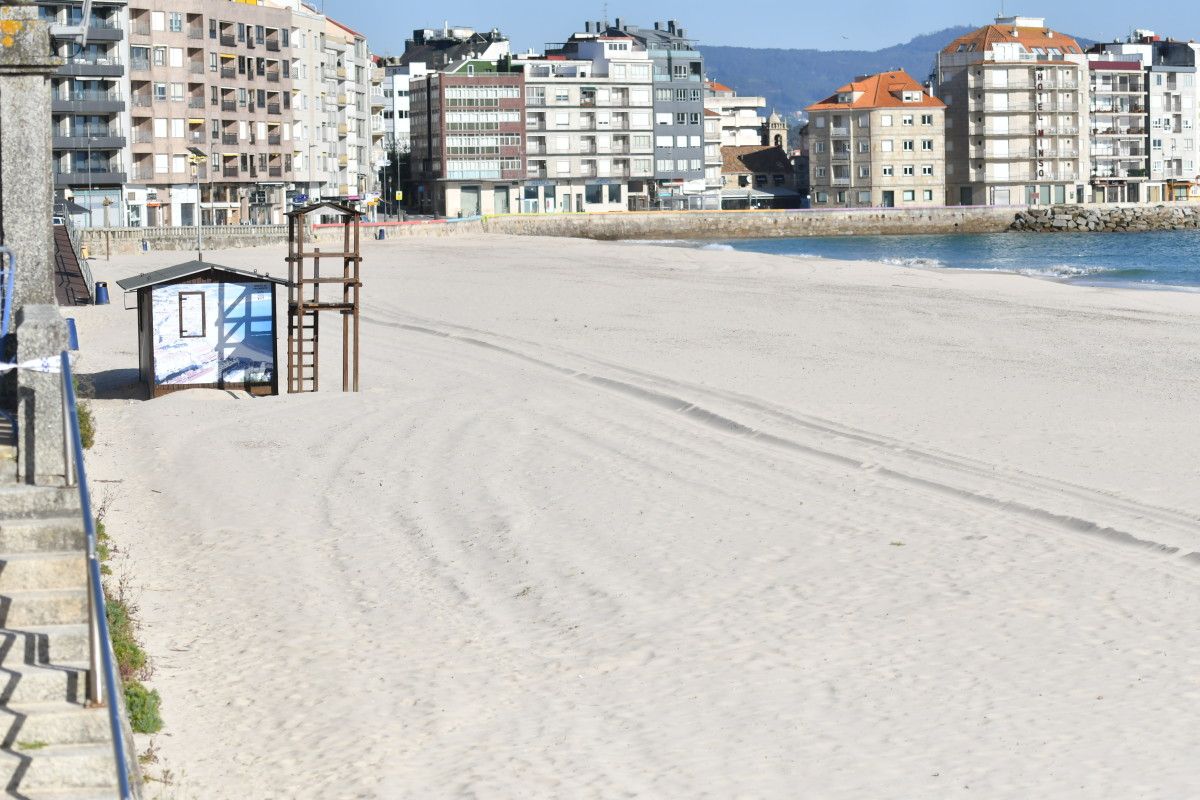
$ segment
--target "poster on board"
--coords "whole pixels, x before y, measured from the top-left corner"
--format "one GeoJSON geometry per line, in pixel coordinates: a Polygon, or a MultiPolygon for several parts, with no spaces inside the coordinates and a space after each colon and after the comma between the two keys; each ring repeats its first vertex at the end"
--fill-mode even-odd
{"type": "Polygon", "coordinates": [[[157,385],[271,384],[275,374],[274,351],[273,285],[266,283],[214,283],[210,284],[181,284],[155,287],[152,291],[155,379],[157,385]]]}

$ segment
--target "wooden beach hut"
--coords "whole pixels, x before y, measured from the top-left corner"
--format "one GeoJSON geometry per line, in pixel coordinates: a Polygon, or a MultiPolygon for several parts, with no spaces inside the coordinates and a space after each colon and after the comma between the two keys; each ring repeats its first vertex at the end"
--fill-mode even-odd
{"type": "Polygon", "coordinates": [[[137,295],[140,376],[151,399],[175,391],[198,388],[239,389],[258,395],[279,394],[276,287],[289,285],[286,280],[200,261],[192,261],[118,281],[123,291],[137,295]]]}

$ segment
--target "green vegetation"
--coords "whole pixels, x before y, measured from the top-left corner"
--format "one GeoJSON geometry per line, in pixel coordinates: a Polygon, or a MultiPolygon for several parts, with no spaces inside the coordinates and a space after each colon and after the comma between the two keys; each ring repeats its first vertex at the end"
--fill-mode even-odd
{"type": "Polygon", "coordinates": [[[148,690],[144,685],[137,681],[131,681],[125,684],[125,698],[131,727],[135,733],[156,733],[162,729],[163,723],[160,712],[161,698],[156,690],[148,690]]]}
{"type": "Polygon", "coordinates": [[[84,449],[91,449],[95,442],[95,421],[90,404],[85,398],[89,398],[93,395],[94,389],[90,383],[76,378],[77,410],[81,441],[84,449]]]}
{"type": "Polygon", "coordinates": [[[49,743],[42,741],[33,741],[29,742],[18,742],[17,745],[18,749],[25,751],[29,751],[38,750],[47,747],[49,743]]]}

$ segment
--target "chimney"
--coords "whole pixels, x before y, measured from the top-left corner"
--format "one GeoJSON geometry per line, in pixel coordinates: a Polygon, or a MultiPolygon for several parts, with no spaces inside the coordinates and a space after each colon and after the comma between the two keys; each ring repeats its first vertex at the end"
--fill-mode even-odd
{"type": "Polygon", "coordinates": [[[655,22],[654,23],[654,30],[659,31],[661,30],[661,23],[657,21],[655,22]]]}
{"type": "Polygon", "coordinates": [[[668,31],[672,33],[676,32],[676,20],[668,20],[668,31]]]}
{"type": "Polygon", "coordinates": [[[678,35],[682,38],[686,38],[686,32],[683,28],[679,28],[678,31],[678,35]]]}
{"type": "Polygon", "coordinates": [[[585,24],[585,32],[587,33],[591,33],[592,24],[590,21],[586,21],[585,24]]]}
{"type": "Polygon", "coordinates": [[[619,30],[623,30],[622,19],[620,18],[616,18],[615,21],[615,27],[619,30]]]}

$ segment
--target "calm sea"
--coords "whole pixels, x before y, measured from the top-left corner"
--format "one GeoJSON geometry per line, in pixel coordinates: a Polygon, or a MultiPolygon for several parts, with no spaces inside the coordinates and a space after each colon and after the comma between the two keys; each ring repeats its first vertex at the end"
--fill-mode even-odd
{"type": "Polygon", "coordinates": [[[1200,287],[1200,230],[1119,234],[1024,234],[873,236],[754,240],[696,244],[711,249],[732,249],[763,253],[854,260],[880,261],[897,265],[1002,271],[1075,283],[1153,287],[1200,287]]]}

